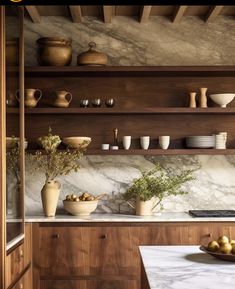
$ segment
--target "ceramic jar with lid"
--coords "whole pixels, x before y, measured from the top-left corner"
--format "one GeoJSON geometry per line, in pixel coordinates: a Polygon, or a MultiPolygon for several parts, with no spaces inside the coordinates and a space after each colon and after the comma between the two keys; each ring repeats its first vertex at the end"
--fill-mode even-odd
{"type": "Polygon", "coordinates": [[[68,38],[56,37],[45,37],[37,40],[38,48],[38,59],[39,65],[46,66],[66,66],[70,65],[72,58],[72,45],[71,47],[72,40],[68,38]]]}
{"type": "Polygon", "coordinates": [[[80,65],[89,65],[100,66],[107,65],[108,59],[107,55],[103,53],[99,52],[95,50],[96,44],[95,42],[91,42],[87,45],[89,45],[89,50],[85,51],[78,55],[77,60],[77,64],[80,65]]]}

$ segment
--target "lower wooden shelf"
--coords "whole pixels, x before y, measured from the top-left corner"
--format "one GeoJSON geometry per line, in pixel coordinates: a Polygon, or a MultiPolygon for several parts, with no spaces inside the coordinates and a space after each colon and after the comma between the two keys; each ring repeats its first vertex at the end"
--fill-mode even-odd
{"type": "Polygon", "coordinates": [[[104,150],[98,149],[96,150],[92,149],[88,149],[85,153],[85,155],[235,155],[235,149],[169,149],[165,150],[159,149],[150,149],[146,150],[138,149],[126,150],[122,149],[116,150],[104,150]]]}

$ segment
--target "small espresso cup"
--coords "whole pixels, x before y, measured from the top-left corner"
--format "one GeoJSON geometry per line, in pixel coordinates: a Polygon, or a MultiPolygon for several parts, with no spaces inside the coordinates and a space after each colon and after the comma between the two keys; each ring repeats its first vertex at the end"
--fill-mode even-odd
{"type": "Polygon", "coordinates": [[[109,150],[110,146],[111,145],[105,143],[101,145],[102,150],[109,150]]]}
{"type": "Polygon", "coordinates": [[[170,142],[170,136],[159,136],[159,144],[161,149],[168,149],[170,142]]]}
{"type": "Polygon", "coordinates": [[[129,150],[129,149],[131,145],[131,136],[123,136],[122,140],[123,146],[125,150],[129,150]]]}
{"type": "Polygon", "coordinates": [[[150,142],[150,136],[141,136],[140,139],[140,144],[142,149],[147,150],[149,148],[150,142]]]}

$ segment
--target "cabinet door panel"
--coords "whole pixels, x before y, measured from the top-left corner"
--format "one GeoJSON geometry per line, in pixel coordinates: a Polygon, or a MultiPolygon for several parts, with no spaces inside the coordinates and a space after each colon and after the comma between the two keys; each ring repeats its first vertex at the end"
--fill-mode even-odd
{"type": "Polygon", "coordinates": [[[34,258],[35,266],[39,268],[40,275],[45,276],[58,276],[87,275],[89,272],[89,228],[81,227],[39,227],[39,235],[34,237],[38,239],[34,243],[34,250],[38,250],[34,254],[34,258]]]}
{"type": "Polygon", "coordinates": [[[137,281],[131,280],[42,280],[41,283],[40,289],[93,289],[134,289],[138,288],[138,284],[137,281]]]}

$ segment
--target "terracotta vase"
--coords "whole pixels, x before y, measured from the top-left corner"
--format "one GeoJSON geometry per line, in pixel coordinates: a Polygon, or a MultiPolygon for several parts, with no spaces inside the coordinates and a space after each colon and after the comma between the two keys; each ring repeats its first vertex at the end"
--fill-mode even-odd
{"type": "Polygon", "coordinates": [[[55,215],[55,214],[58,202],[61,186],[61,185],[59,182],[55,181],[51,180],[53,181],[48,181],[43,187],[41,191],[41,195],[43,208],[45,216],[50,217],[56,216],[55,215]]]}
{"type": "Polygon", "coordinates": [[[56,99],[53,105],[56,107],[58,107],[67,108],[72,100],[72,94],[66,91],[56,91],[57,98],[56,99]],[[69,96],[69,98],[66,98],[66,96],[69,96]]]}

